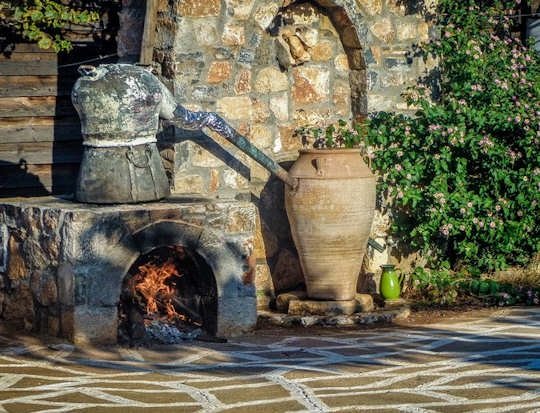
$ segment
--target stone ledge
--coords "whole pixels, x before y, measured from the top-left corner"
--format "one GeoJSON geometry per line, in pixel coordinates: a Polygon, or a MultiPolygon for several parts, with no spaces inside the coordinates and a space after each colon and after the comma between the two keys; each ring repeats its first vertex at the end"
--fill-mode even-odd
{"type": "Polygon", "coordinates": [[[259,310],[258,315],[258,324],[268,324],[283,327],[303,326],[304,327],[318,326],[327,327],[351,327],[357,325],[391,323],[395,320],[402,320],[408,318],[410,314],[410,307],[406,305],[390,310],[381,310],[363,313],[355,313],[350,315],[322,316],[310,315],[308,316],[294,315],[259,310]]]}

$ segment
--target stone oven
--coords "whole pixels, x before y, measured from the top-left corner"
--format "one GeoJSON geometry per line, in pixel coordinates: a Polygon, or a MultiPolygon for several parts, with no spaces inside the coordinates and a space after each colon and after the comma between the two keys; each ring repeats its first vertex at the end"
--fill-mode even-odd
{"type": "Polygon", "coordinates": [[[251,330],[256,322],[255,289],[253,283],[252,245],[255,222],[255,210],[252,204],[245,202],[180,198],[158,203],[106,206],[97,206],[75,203],[50,197],[31,200],[4,200],[0,208],[0,231],[2,235],[2,269],[5,294],[3,294],[4,317],[36,331],[70,339],[77,343],[116,343],[118,331],[118,307],[123,283],[131,267],[141,256],[161,247],[181,247],[200,258],[213,278],[208,285],[209,291],[214,287],[216,313],[207,315],[208,323],[202,327],[210,334],[229,336],[251,330]]]}

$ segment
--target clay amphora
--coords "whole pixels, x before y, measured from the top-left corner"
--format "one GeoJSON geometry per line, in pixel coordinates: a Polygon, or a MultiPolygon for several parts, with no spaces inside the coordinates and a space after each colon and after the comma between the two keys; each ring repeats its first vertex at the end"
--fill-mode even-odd
{"type": "Polygon", "coordinates": [[[306,149],[300,151],[300,155],[288,174],[299,181],[295,189],[285,186],[285,204],[293,238],[299,255],[301,267],[303,271],[309,298],[331,300],[350,300],[355,298],[357,281],[372,223],[375,204],[375,178],[363,161],[358,149],[306,149]]]}

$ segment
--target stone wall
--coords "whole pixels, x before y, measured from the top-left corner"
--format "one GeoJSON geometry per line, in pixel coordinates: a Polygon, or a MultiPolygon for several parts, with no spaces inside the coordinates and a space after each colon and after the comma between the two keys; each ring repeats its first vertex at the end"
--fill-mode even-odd
{"type": "MultiPolygon", "coordinates": [[[[156,67],[179,101],[191,110],[216,111],[262,150],[287,166],[294,160],[301,145],[294,132],[297,127],[306,124],[326,124],[338,119],[362,118],[371,112],[383,110],[408,111],[401,95],[407,85],[413,84],[425,69],[425,62],[409,55],[412,45],[428,39],[430,30],[421,12],[434,1],[394,0],[324,0],[310,1],[270,0],[172,0],[159,2],[154,60],[156,67]]],[[[283,207],[283,185],[245,155],[218,136],[176,130],[170,143],[161,151],[170,164],[173,193],[193,193],[218,197],[250,198],[258,205],[259,215],[256,249],[259,296],[262,306],[274,290],[286,290],[301,284],[302,280],[283,207]]]]}

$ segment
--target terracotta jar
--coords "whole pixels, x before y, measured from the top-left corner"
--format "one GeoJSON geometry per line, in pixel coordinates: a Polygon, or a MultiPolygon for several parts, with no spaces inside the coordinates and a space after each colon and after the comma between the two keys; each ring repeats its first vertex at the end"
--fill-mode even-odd
{"type": "Polygon", "coordinates": [[[333,300],[350,300],[355,298],[357,281],[371,228],[375,204],[375,178],[361,158],[359,149],[307,149],[300,151],[300,156],[289,172],[291,177],[299,180],[295,189],[286,186],[285,203],[293,238],[299,254],[300,262],[306,282],[308,297],[316,299],[333,300]]]}

